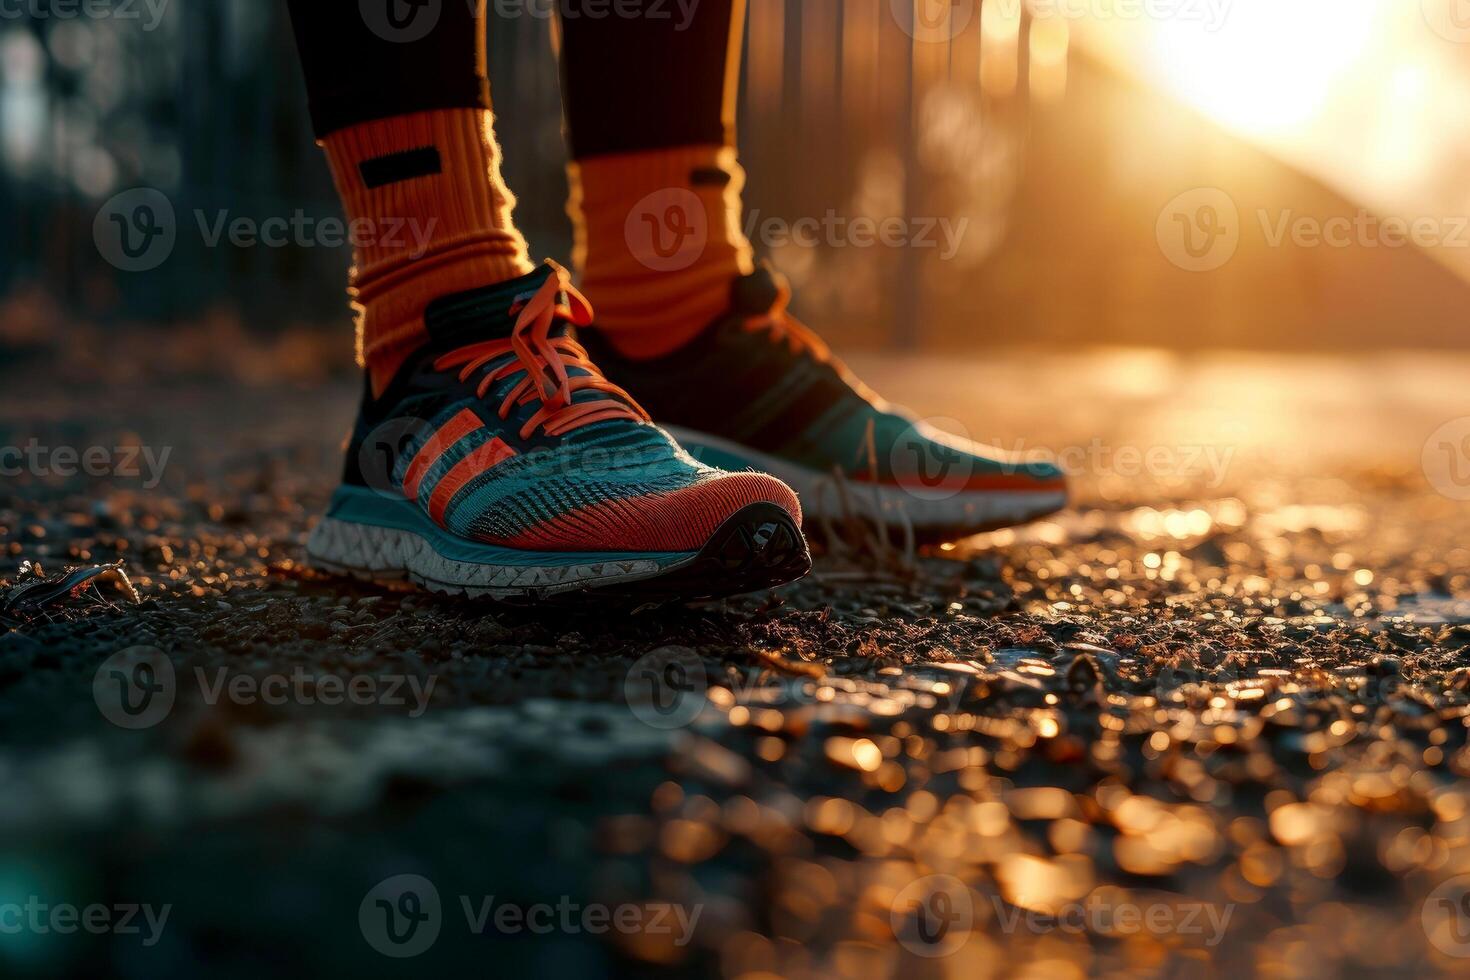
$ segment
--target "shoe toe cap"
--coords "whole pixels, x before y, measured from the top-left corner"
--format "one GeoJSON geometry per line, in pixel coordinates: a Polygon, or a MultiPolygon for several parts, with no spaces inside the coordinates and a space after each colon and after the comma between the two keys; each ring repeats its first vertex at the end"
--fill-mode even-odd
{"type": "Polygon", "coordinates": [[[801,526],[801,510],[796,494],[779,479],[760,473],[721,473],[672,491],[600,502],[531,528],[514,543],[518,547],[604,552],[681,552],[701,550],[727,520],[749,507],[761,504],[774,505],[790,517],[794,529],[801,526]]]}

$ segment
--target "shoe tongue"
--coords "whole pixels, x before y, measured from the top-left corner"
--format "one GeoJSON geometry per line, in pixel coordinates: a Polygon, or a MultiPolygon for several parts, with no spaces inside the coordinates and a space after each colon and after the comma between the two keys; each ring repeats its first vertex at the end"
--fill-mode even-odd
{"type": "Polygon", "coordinates": [[[452,350],[472,343],[510,338],[519,314],[511,309],[533,297],[553,271],[550,266],[543,266],[522,277],[468,291],[446,295],[435,300],[426,307],[424,318],[431,346],[439,350],[452,350]]]}
{"type": "Polygon", "coordinates": [[[763,263],[752,273],[736,279],[732,284],[731,297],[731,311],[740,315],[753,316],[767,313],[778,303],[784,282],[779,274],[763,263]]]}

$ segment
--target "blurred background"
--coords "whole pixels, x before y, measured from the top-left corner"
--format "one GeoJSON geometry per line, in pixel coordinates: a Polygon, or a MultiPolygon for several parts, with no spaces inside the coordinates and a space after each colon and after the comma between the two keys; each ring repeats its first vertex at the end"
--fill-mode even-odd
{"type": "MultiPolygon", "coordinates": [[[[943,428],[1019,450],[1055,449],[1074,477],[1074,507],[1051,520],[981,536],[893,581],[826,563],[783,603],[642,617],[515,616],[413,596],[350,593],[299,569],[305,533],[332,489],[358,394],[344,287],[350,251],[324,243],[319,223],[341,213],[313,140],[282,0],[0,0],[0,449],[103,450],[107,473],[64,473],[53,454],[0,481],[0,572],[121,561],[145,601],[99,593],[13,628],[0,616],[0,904],[35,897],[177,904],[164,942],[149,950],[129,936],[0,935],[0,975],[287,976],[293,965],[369,978],[396,966],[361,940],[359,903],[384,878],[415,871],[454,896],[701,899],[714,926],[687,954],[645,943],[611,954],[592,936],[480,936],[448,927],[433,956],[521,976],[649,973],[739,976],[1193,976],[1326,976],[1463,975],[1467,918],[1454,917],[1454,958],[1433,960],[1425,900],[1448,874],[1470,882],[1470,758],[1463,749],[1470,622],[1470,421],[1464,401],[1470,358],[1470,0],[750,0],[740,128],[756,246],[799,284],[798,309],[879,389],[943,428]],[[989,919],[966,955],[923,966],[879,948],[904,874],[965,852],[966,879],[1029,910],[1094,880],[1106,901],[1166,894],[1240,905],[1229,939],[1210,953],[1175,938],[1005,934],[989,919]],[[94,698],[98,664],[132,644],[158,645],[190,670],[442,677],[431,715],[206,703],[195,693],[152,733],[116,728],[94,698]],[[710,736],[672,743],[624,710],[631,661],[668,642],[695,649],[758,709],[724,702],[710,736]],[[770,710],[767,651],[810,657],[841,678],[835,720],[770,710]],[[172,234],[162,251],[128,256],[97,232],[145,200],[172,234]],[[1115,673],[1108,712],[1130,703],[1126,737],[1078,695],[1076,650],[1115,673]],[[1236,663],[1252,691],[1155,708],[1162,676],[1233,679],[1236,663]],[[235,219],[299,225],[302,239],[276,248],[209,238],[235,219]],[[978,691],[955,718],[902,714],[944,671],[944,691],[978,691]],[[881,768],[858,767],[848,725],[886,748],[881,768]],[[139,449],[158,461],[156,486],[117,463],[139,449]]],[[[570,242],[550,0],[492,0],[490,72],[518,221],[540,253],[567,261],[570,242]]]]}
{"type": "MultiPolygon", "coordinates": [[[[968,350],[1027,343],[1269,349],[1463,347],[1470,272],[1470,4],[1448,0],[750,0],[741,111],[741,148],[753,181],[747,196],[757,246],[799,284],[799,309],[843,349],[968,350]],[[901,244],[862,244],[845,229],[859,219],[903,223],[901,244]],[[814,245],[780,232],[802,219],[826,222],[814,245]]],[[[70,0],[26,0],[0,12],[0,339],[11,353],[57,345],[88,350],[125,324],[172,330],[169,357],[216,350],[222,338],[265,350],[259,369],[347,370],[349,318],[342,289],[350,252],[309,239],[281,247],[210,245],[204,230],[220,217],[321,219],[339,214],[323,160],[311,140],[285,5],[261,0],[120,0],[82,7],[70,0]],[[117,193],[143,187],[162,191],[174,209],[178,240],[157,268],[124,272],[98,251],[93,225],[117,193]]],[[[518,219],[539,252],[566,260],[570,245],[550,0],[491,4],[490,65],[508,178],[520,197],[518,219]]]]}

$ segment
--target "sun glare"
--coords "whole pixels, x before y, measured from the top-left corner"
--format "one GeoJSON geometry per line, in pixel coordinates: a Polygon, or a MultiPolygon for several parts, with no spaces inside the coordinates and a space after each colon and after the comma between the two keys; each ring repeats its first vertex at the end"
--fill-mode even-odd
{"type": "MultiPolygon", "coordinates": [[[[1153,10],[1175,10],[1175,15],[1127,19],[1106,3],[1073,25],[1073,46],[1270,153],[1284,164],[1317,178],[1351,200],[1382,213],[1409,217],[1463,214],[1466,206],[1464,175],[1470,167],[1470,83],[1470,64],[1463,56],[1470,33],[1449,11],[1459,0],[1194,0],[1154,5],[1153,10]]],[[[1436,258],[1470,280],[1470,249],[1430,247],[1436,258]]]]}
{"type": "Polygon", "coordinates": [[[1355,0],[1327,5],[1318,0],[1237,0],[1222,11],[1218,24],[1199,19],[1172,18],[1159,21],[1149,37],[1145,72],[1155,83],[1229,127],[1253,135],[1270,136],[1310,122],[1366,52],[1386,5],[1384,0],[1355,0]]]}

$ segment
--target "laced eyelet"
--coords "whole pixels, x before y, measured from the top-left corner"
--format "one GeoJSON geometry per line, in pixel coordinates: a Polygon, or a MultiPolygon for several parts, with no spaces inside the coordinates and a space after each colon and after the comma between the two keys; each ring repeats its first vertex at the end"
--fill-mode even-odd
{"type": "Polygon", "coordinates": [[[565,268],[550,262],[555,271],[529,300],[517,299],[510,312],[518,318],[509,338],[468,345],[435,360],[434,369],[444,371],[460,368],[459,381],[466,382],[479,371],[490,368],[478,384],[477,396],[484,399],[496,382],[519,373],[524,375],[502,400],[497,413],[504,421],[515,407],[539,400],[542,407],[520,428],[521,439],[529,439],[538,428],[554,437],[594,422],[617,419],[646,422],[650,417],[626,391],[606,379],[582,346],[569,336],[550,337],[551,330],[559,319],[581,327],[592,323],[592,305],[571,284],[565,268]],[[580,391],[598,391],[602,397],[577,403],[573,397],[580,391]],[[572,375],[568,368],[579,368],[585,373],[572,375]]]}

